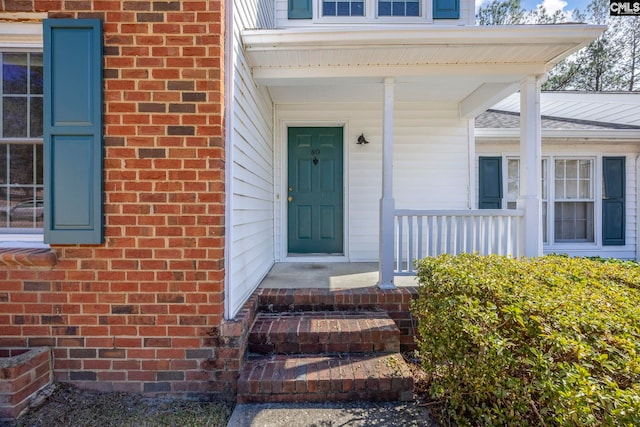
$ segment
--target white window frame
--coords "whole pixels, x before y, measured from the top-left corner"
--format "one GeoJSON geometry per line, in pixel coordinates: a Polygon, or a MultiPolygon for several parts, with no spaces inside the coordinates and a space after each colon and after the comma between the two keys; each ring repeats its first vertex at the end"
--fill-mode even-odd
{"type": "MultiPolygon", "coordinates": [[[[600,246],[601,232],[601,208],[602,210],[601,195],[602,171],[600,167],[602,156],[583,156],[557,155],[550,157],[550,161],[548,165],[548,220],[548,226],[550,246],[566,249],[577,247],[583,248],[587,246],[600,246]],[[556,160],[590,160],[592,165],[591,189],[593,204],[593,241],[555,242],[555,203],[557,202],[555,191],[555,166],[556,160]]],[[[573,202],[587,201],[588,200],[576,199],[573,202]]]]}
{"type": "Polygon", "coordinates": [[[328,24],[376,24],[380,23],[391,24],[403,24],[412,23],[416,24],[433,23],[433,8],[431,0],[419,0],[420,6],[420,15],[407,17],[399,16],[378,16],[378,0],[364,0],[364,16],[323,16],[323,0],[317,0],[314,7],[315,17],[313,21],[317,23],[328,24]]]}
{"type": "MultiPolygon", "coordinates": [[[[42,22],[0,22],[0,51],[7,52],[43,52],[43,43],[42,22]]],[[[0,233],[0,248],[30,248],[43,247],[48,248],[49,246],[44,243],[44,235],[42,229],[36,229],[27,231],[23,229],[16,229],[15,233],[7,230],[0,233]]],[[[28,141],[33,144],[33,139],[28,141]]]]}
{"type": "MultiPolygon", "coordinates": [[[[602,248],[602,165],[602,159],[605,154],[572,156],[568,154],[553,154],[542,156],[542,160],[546,162],[546,167],[542,171],[543,177],[546,172],[546,188],[542,188],[544,194],[546,189],[546,197],[541,200],[547,203],[546,213],[547,219],[545,232],[547,237],[543,243],[546,250],[570,251],[574,250],[597,249],[602,248]],[[592,164],[592,182],[593,214],[594,240],[583,242],[555,242],[555,160],[590,160],[592,164]]],[[[501,156],[503,160],[503,198],[502,205],[506,210],[508,202],[513,201],[508,199],[508,160],[519,160],[519,154],[503,154],[501,156]]]]}

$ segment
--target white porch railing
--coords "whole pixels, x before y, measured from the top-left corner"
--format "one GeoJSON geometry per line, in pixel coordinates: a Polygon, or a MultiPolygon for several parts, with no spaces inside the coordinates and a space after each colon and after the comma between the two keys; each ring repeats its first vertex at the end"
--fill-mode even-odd
{"type": "Polygon", "coordinates": [[[516,257],[523,255],[521,245],[520,224],[524,216],[524,210],[495,210],[483,209],[480,210],[396,210],[394,220],[395,224],[395,275],[415,275],[414,265],[415,261],[428,256],[435,256],[445,253],[451,254],[470,253],[509,255],[516,257]]]}

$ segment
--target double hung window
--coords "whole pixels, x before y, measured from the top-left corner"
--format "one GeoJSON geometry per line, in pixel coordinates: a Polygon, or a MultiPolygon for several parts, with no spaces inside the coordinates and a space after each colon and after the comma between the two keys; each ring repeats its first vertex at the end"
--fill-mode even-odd
{"type": "Polygon", "coordinates": [[[593,159],[555,159],[554,164],[555,173],[554,182],[555,189],[554,206],[554,240],[559,243],[568,242],[594,242],[594,223],[593,166],[593,159]]]}
{"type": "Polygon", "coordinates": [[[42,233],[44,208],[43,203],[43,149],[42,145],[43,127],[43,53],[29,52],[0,51],[0,98],[1,102],[0,117],[0,232],[4,234],[29,233],[42,233]]]}
{"type": "MultiPolygon", "coordinates": [[[[594,160],[590,158],[554,158],[550,161],[545,158],[542,162],[542,213],[543,243],[568,243],[595,242],[595,227],[594,160]],[[548,218],[553,218],[553,241],[549,242],[549,225],[548,218]],[[553,166],[553,181],[548,180],[550,166],[553,166]],[[549,205],[549,193],[553,198],[549,205]]],[[[520,163],[518,158],[507,158],[506,197],[506,208],[515,210],[519,194],[520,163]]]]}

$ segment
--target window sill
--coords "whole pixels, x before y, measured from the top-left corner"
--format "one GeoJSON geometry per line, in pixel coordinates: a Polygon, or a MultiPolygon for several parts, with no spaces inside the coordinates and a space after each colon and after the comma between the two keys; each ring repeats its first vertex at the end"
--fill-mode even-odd
{"type": "Polygon", "coordinates": [[[54,251],[48,248],[0,248],[0,265],[13,266],[44,267],[54,267],[57,263],[57,257],[54,251]]]}

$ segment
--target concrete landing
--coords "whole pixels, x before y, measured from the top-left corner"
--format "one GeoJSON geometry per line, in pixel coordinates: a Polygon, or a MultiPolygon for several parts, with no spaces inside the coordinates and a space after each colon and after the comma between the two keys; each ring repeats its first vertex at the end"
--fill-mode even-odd
{"type": "MultiPolygon", "coordinates": [[[[260,284],[260,288],[295,289],[307,288],[340,289],[348,289],[377,286],[378,281],[378,263],[373,262],[369,263],[361,262],[352,263],[336,262],[288,262],[284,263],[276,263],[260,284]]],[[[395,283],[398,287],[418,285],[415,276],[395,276],[395,283]]]]}

